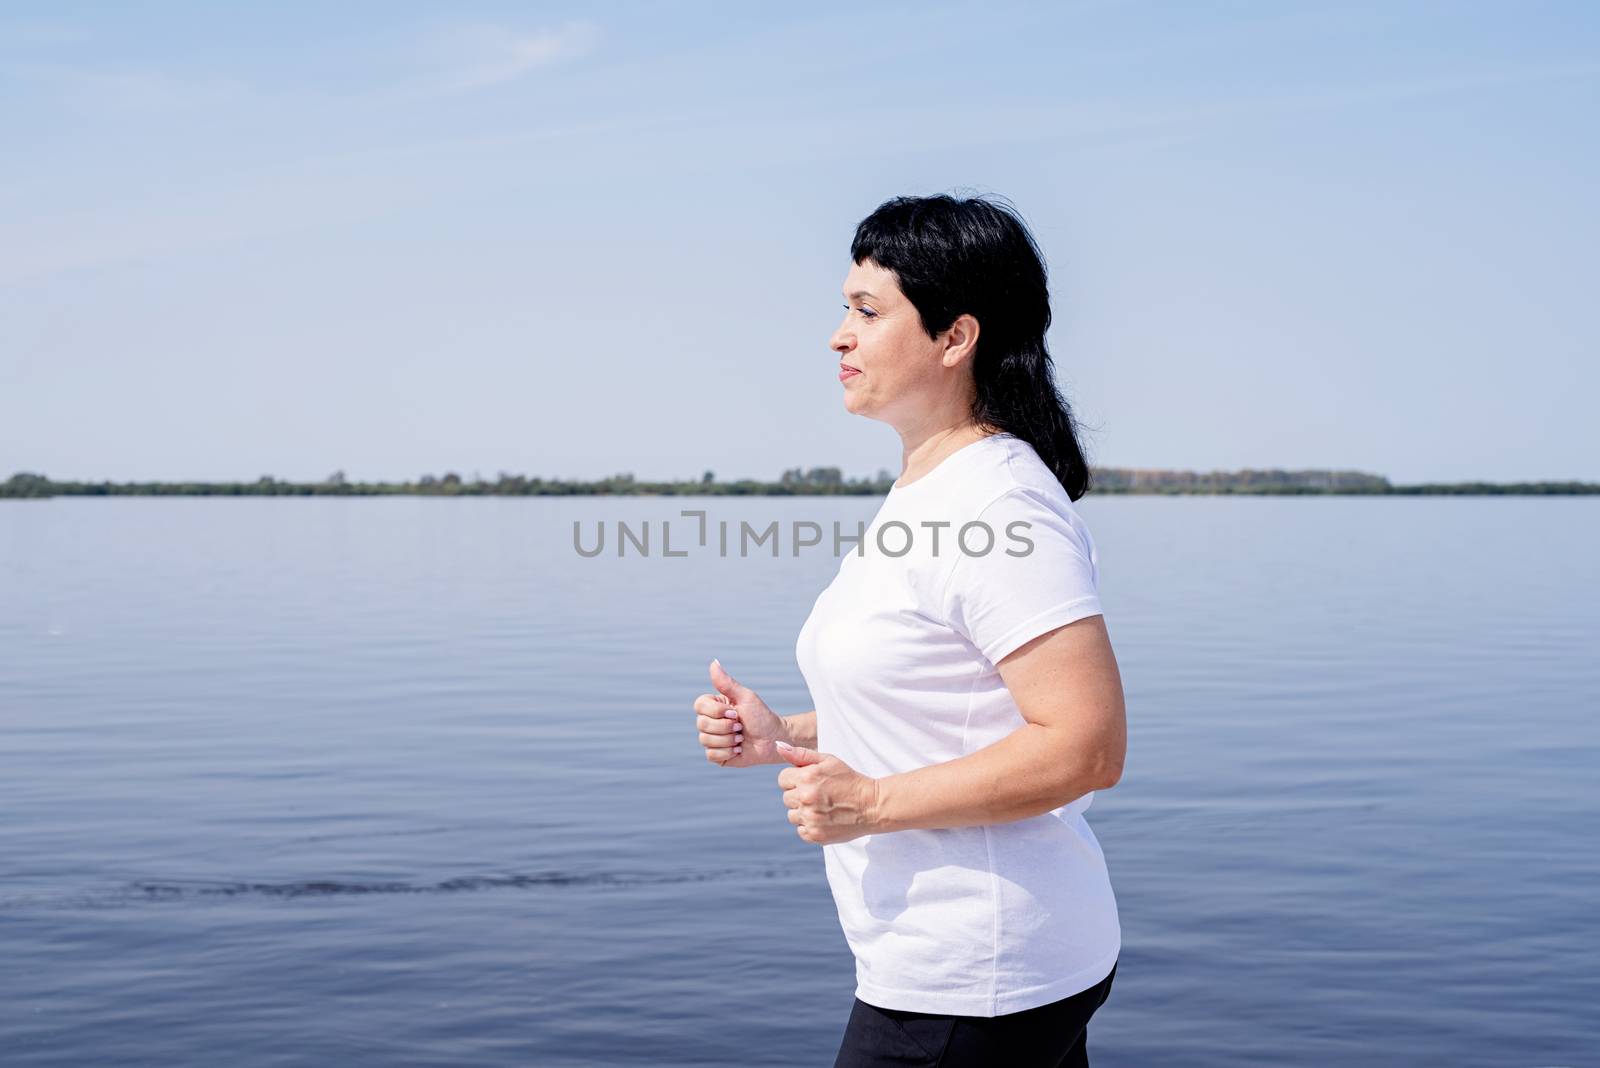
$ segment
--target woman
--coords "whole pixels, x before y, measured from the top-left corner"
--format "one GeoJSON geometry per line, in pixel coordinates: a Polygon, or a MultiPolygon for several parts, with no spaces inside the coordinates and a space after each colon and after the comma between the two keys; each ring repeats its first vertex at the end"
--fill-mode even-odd
{"type": "Polygon", "coordinates": [[[903,439],[903,469],[859,544],[849,550],[800,631],[796,656],[817,709],[781,717],[713,660],[709,669],[715,690],[693,702],[706,758],[726,768],[786,762],[777,779],[799,838],[820,846],[842,927],[856,960],[857,990],[835,1068],[875,1065],[1086,1065],[1086,1021],[1108,996],[1121,946],[1117,910],[1100,846],[1083,817],[1095,792],[1119,781],[1127,743],[1122,687],[1099,604],[1096,548],[1073,504],[1088,489],[1089,475],[1070,412],[1053,384],[1045,337],[1051,316],[1043,260],[1024,224],[1009,210],[986,200],[941,196],[890,199],[859,224],[843,289],[848,313],[833,338],[847,411],[889,423],[903,439]]]}

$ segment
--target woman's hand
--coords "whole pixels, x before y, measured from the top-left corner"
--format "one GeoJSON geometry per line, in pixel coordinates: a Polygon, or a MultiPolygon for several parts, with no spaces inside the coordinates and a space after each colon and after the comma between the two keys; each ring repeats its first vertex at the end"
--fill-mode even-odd
{"type": "Polygon", "coordinates": [[[754,691],[734,680],[714,658],[710,665],[710,679],[717,692],[699,695],[694,702],[699,739],[705,749],[708,761],[723,766],[741,767],[783,762],[783,758],[775,747],[777,741],[789,742],[787,725],[754,691]]]}
{"type": "Polygon", "coordinates": [[[796,826],[798,836],[807,842],[824,845],[848,841],[875,832],[878,806],[877,780],[854,770],[838,757],[783,743],[778,750],[792,765],[779,773],[777,781],[784,791],[783,802],[788,811],[788,821],[796,826]]]}

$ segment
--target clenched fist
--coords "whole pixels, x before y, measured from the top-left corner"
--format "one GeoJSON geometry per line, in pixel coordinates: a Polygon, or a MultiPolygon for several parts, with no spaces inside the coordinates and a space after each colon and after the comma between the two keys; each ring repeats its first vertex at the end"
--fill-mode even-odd
{"type": "Polygon", "coordinates": [[[775,747],[778,741],[791,742],[787,726],[754,691],[738,682],[725,671],[718,660],[713,659],[709,665],[710,681],[717,692],[699,695],[693,703],[700,742],[705,749],[708,761],[721,766],[744,767],[762,764],[787,762],[775,747]]]}
{"type": "Polygon", "coordinates": [[[788,819],[802,840],[820,845],[836,844],[878,832],[881,799],[878,780],[856,771],[837,756],[785,743],[780,753],[791,766],[778,774],[777,783],[783,791],[783,802],[788,811],[788,819]]]}

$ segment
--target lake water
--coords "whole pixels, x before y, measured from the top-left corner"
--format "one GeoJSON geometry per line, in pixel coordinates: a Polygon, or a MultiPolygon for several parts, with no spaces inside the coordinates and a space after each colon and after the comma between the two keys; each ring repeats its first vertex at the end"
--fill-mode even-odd
{"type": "MultiPolygon", "coordinates": [[[[692,527],[678,509],[704,507],[713,521],[868,520],[876,499],[139,499],[0,501],[0,1061],[7,1065],[830,1065],[852,1001],[853,965],[833,911],[819,850],[793,835],[771,767],[720,770],[702,759],[690,707],[714,655],[783,713],[811,708],[792,650],[810,604],[838,565],[829,547],[785,556],[579,557],[571,525],[674,520],[673,543],[692,527]]],[[[1119,897],[1125,944],[1113,993],[1089,1027],[1097,1067],[1421,1064],[1528,1066],[1600,1064],[1600,635],[1599,498],[1088,498],[1079,505],[1100,546],[1103,602],[1126,685],[1131,740],[1124,778],[1089,811],[1119,897]]]]}

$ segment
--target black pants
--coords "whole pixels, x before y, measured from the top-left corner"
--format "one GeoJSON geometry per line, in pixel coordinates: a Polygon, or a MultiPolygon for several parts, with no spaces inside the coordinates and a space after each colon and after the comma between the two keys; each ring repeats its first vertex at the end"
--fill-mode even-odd
{"type": "Polygon", "coordinates": [[[1086,1029],[1090,1017],[1107,999],[1116,971],[1116,967],[1097,985],[1053,1003],[996,1017],[981,1017],[926,1013],[881,1008],[856,1000],[833,1068],[911,1068],[963,1068],[967,1066],[1006,1066],[1010,1068],[1087,1068],[1086,1029]]]}

